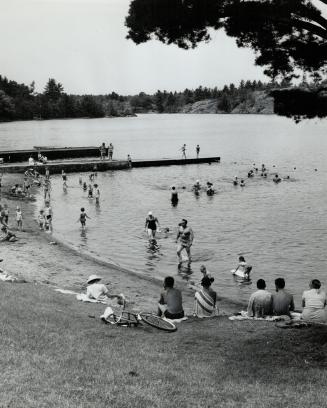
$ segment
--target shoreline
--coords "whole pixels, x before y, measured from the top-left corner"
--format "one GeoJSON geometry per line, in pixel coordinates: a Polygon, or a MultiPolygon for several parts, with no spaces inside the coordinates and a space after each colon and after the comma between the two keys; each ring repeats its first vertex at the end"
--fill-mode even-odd
{"type": "MultiPolygon", "coordinates": [[[[14,214],[17,204],[21,207],[23,215],[23,232],[17,231],[18,241],[13,243],[7,242],[1,243],[1,256],[4,260],[3,269],[10,274],[24,279],[28,282],[33,282],[47,285],[57,288],[68,289],[81,292],[85,291],[88,276],[95,273],[103,277],[103,283],[107,284],[112,293],[124,293],[131,306],[146,308],[148,310],[155,310],[162,287],[162,278],[145,276],[135,271],[111,263],[91,254],[80,251],[73,246],[58,239],[55,233],[53,235],[39,230],[35,217],[35,210],[36,202],[29,200],[19,200],[6,194],[8,187],[16,182],[22,182],[23,175],[13,173],[3,175],[3,179],[1,195],[1,203],[8,203],[9,213],[9,227],[16,233],[14,214]],[[49,244],[56,241],[55,245],[49,244]]],[[[246,305],[220,296],[219,288],[215,288],[218,295],[218,307],[221,314],[230,314],[239,310],[246,305]]],[[[192,314],[193,309],[194,291],[180,282],[175,285],[182,290],[186,314],[192,314]]],[[[37,187],[32,187],[32,196],[37,187]]]]}

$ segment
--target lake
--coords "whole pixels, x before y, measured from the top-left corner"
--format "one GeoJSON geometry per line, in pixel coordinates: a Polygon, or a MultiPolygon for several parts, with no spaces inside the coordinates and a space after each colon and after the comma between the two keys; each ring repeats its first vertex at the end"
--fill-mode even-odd
{"type": "MultiPolygon", "coordinates": [[[[79,174],[68,174],[68,192],[63,191],[61,177],[52,177],[52,204],[54,212],[54,235],[84,251],[149,276],[162,277],[173,274],[177,279],[199,281],[199,266],[204,263],[215,278],[214,287],[220,295],[245,301],[255,288],[256,279],[266,279],[268,289],[273,290],[275,277],[285,277],[287,287],[294,295],[299,308],[302,291],[307,288],[310,279],[317,278],[326,283],[327,263],[325,257],[327,221],[326,213],[327,147],[326,121],[307,121],[297,124],[288,119],[275,116],[253,115],[167,115],[147,114],[132,118],[37,121],[0,124],[0,149],[30,148],[35,145],[80,146],[97,146],[104,142],[114,144],[114,159],[125,159],[128,153],[134,159],[176,157],[181,156],[180,147],[186,142],[188,157],[195,157],[195,145],[201,145],[200,156],[220,156],[222,163],[123,170],[98,173],[97,180],[101,193],[100,205],[96,206],[93,200],[88,199],[78,183],[79,174]],[[178,222],[186,217],[194,231],[193,260],[190,273],[178,273],[175,238],[178,222]],[[157,216],[162,227],[169,227],[170,233],[158,233],[158,251],[149,250],[144,228],[145,218],[150,210],[157,216]],[[234,281],[229,270],[236,266],[241,253],[252,266],[252,285],[241,285],[234,281]],[[202,185],[211,180],[217,193],[209,198],[204,191],[195,197],[191,186],[199,179],[202,185]],[[268,169],[268,179],[261,178],[259,171],[253,179],[247,179],[247,173],[254,163],[260,168],[263,162],[268,169]],[[92,219],[87,220],[87,231],[82,233],[78,220],[81,206],[92,219]],[[170,188],[173,184],[177,187],[180,199],[177,207],[172,207],[170,201],[170,188]],[[232,180],[235,175],[245,178],[246,187],[233,187],[232,180]],[[290,178],[276,185],[272,180],[274,173],[290,178]]],[[[38,208],[42,205],[41,194],[37,203],[38,208]]],[[[83,179],[87,180],[89,174],[83,173],[83,179]]]]}

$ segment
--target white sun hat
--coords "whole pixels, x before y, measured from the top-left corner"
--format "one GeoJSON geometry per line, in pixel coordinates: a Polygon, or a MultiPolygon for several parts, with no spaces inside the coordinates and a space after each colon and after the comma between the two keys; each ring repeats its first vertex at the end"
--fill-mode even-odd
{"type": "Polygon", "coordinates": [[[95,280],[99,280],[103,279],[99,276],[94,274],[95,275],[90,275],[88,279],[87,278],[87,283],[89,283],[95,280]]]}

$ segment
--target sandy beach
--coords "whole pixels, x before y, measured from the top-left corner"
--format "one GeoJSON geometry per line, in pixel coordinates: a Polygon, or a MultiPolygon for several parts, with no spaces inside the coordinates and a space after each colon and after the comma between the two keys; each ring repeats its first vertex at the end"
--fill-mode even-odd
{"type": "MultiPolygon", "coordinates": [[[[35,216],[35,209],[36,203],[31,200],[12,198],[8,193],[10,186],[16,183],[22,183],[24,177],[20,174],[4,174],[2,182],[1,203],[7,203],[9,210],[9,225],[19,238],[17,242],[12,243],[6,242],[1,243],[1,256],[4,260],[2,267],[8,273],[22,278],[29,282],[47,285],[54,288],[70,289],[79,292],[85,291],[85,283],[88,276],[95,273],[101,276],[105,276],[104,283],[108,285],[112,293],[124,293],[129,303],[132,308],[155,311],[162,284],[161,280],[154,277],[149,279],[122,268],[117,267],[99,259],[93,258],[69,247],[53,238],[52,234],[39,230],[35,216]],[[15,212],[17,204],[21,207],[23,215],[23,231],[17,231],[15,212]]],[[[186,314],[192,314],[194,292],[185,285],[179,285],[183,292],[183,297],[186,314]]],[[[227,314],[240,310],[242,305],[231,302],[227,299],[220,298],[219,307],[220,313],[227,314]]],[[[35,194],[37,187],[33,187],[31,193],[35,194]]],[[[219,297],[219,287],[215,289],[219,297]]]]}

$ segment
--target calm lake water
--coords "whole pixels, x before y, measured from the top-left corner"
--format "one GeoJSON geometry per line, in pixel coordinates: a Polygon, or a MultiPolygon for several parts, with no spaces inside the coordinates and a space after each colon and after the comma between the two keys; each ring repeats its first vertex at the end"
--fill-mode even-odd
{"type": "MultiPolygon", "coordinates": [[[[297,125],[290,120],[274,116],[238,115],[153,115],[131,118],[18,122],[0,125],[0,149],[30,148],[35,145],[82,146],[113,142],[115,149],[113,158],[126,158],[128,153],[135,159],[149,158],[178,157],[181,144],[186,143],[188,157],[195,156],[195,146],[200,143],[202,156],[221,156],[221,163],[112,171],[98,174],[96,181],[101,189],[100,207],[88,199],[78,183],[78,174],[68,174],[68,193],[63,193],[61,177],[53,176],[52,204],[54,212],[54,230],[56,236],[78,248],[149,276],[163,277],[169,274],[179,279],[199,281],[199,266],[204,263],[215,278],[215,289],[222,295],[235,299],[246,300],[255,287],[257,278],[264,278],[269,289],[274,290],[274,278],[285,276],[288,289],[293,293],[299,306],[302,291],[307,288],[309,279],[317,278],[326,283],[327,262],[325,257],[327,221],[326,199],[327,161],[327,121],[306,121],[297,125]],[[177,225],[181,218],[187,218],[194,231],[193,260],[190,276],[178,274],[175,240],[177,225]],[[157,216],[162,227],[170,227],[171,234],[158,233],[159,251],[149,250],[144,229],[145,218],[150,209],[157,216]],[[252,285],[243,286],[233,280],[230,271],[236,264],[241,253],[253,267],[252,285]],[[190,189],[198,178],[202,184],[212,181],[217,194],[210,198],[203,191],[198,198],[190,189]],[[254,163],[259,167],[264,163],[269,170],[268,179],[261,178],[260,173],[252,179],[247,179],[247,173],[254,163]],[[87,223],[86,233],[82,233],[78,219],[82,205],[91,218],[87,223]],[[180,199],[177,208],[170,205],[170,188],[173,184],[178,188],[180,199]],[[235,175],[246,178],[246,188],[234,187],[230,182],[235,175]],[[277,185],[271,179],[276,172],[282,177],[290,176],[290,180],[285,180],[277,185]]],[[[88,174],[84,173],[82,178],[87,180],[88,174]]],[[[39,196],[38,207],[43,202],[39,196]]]]}

